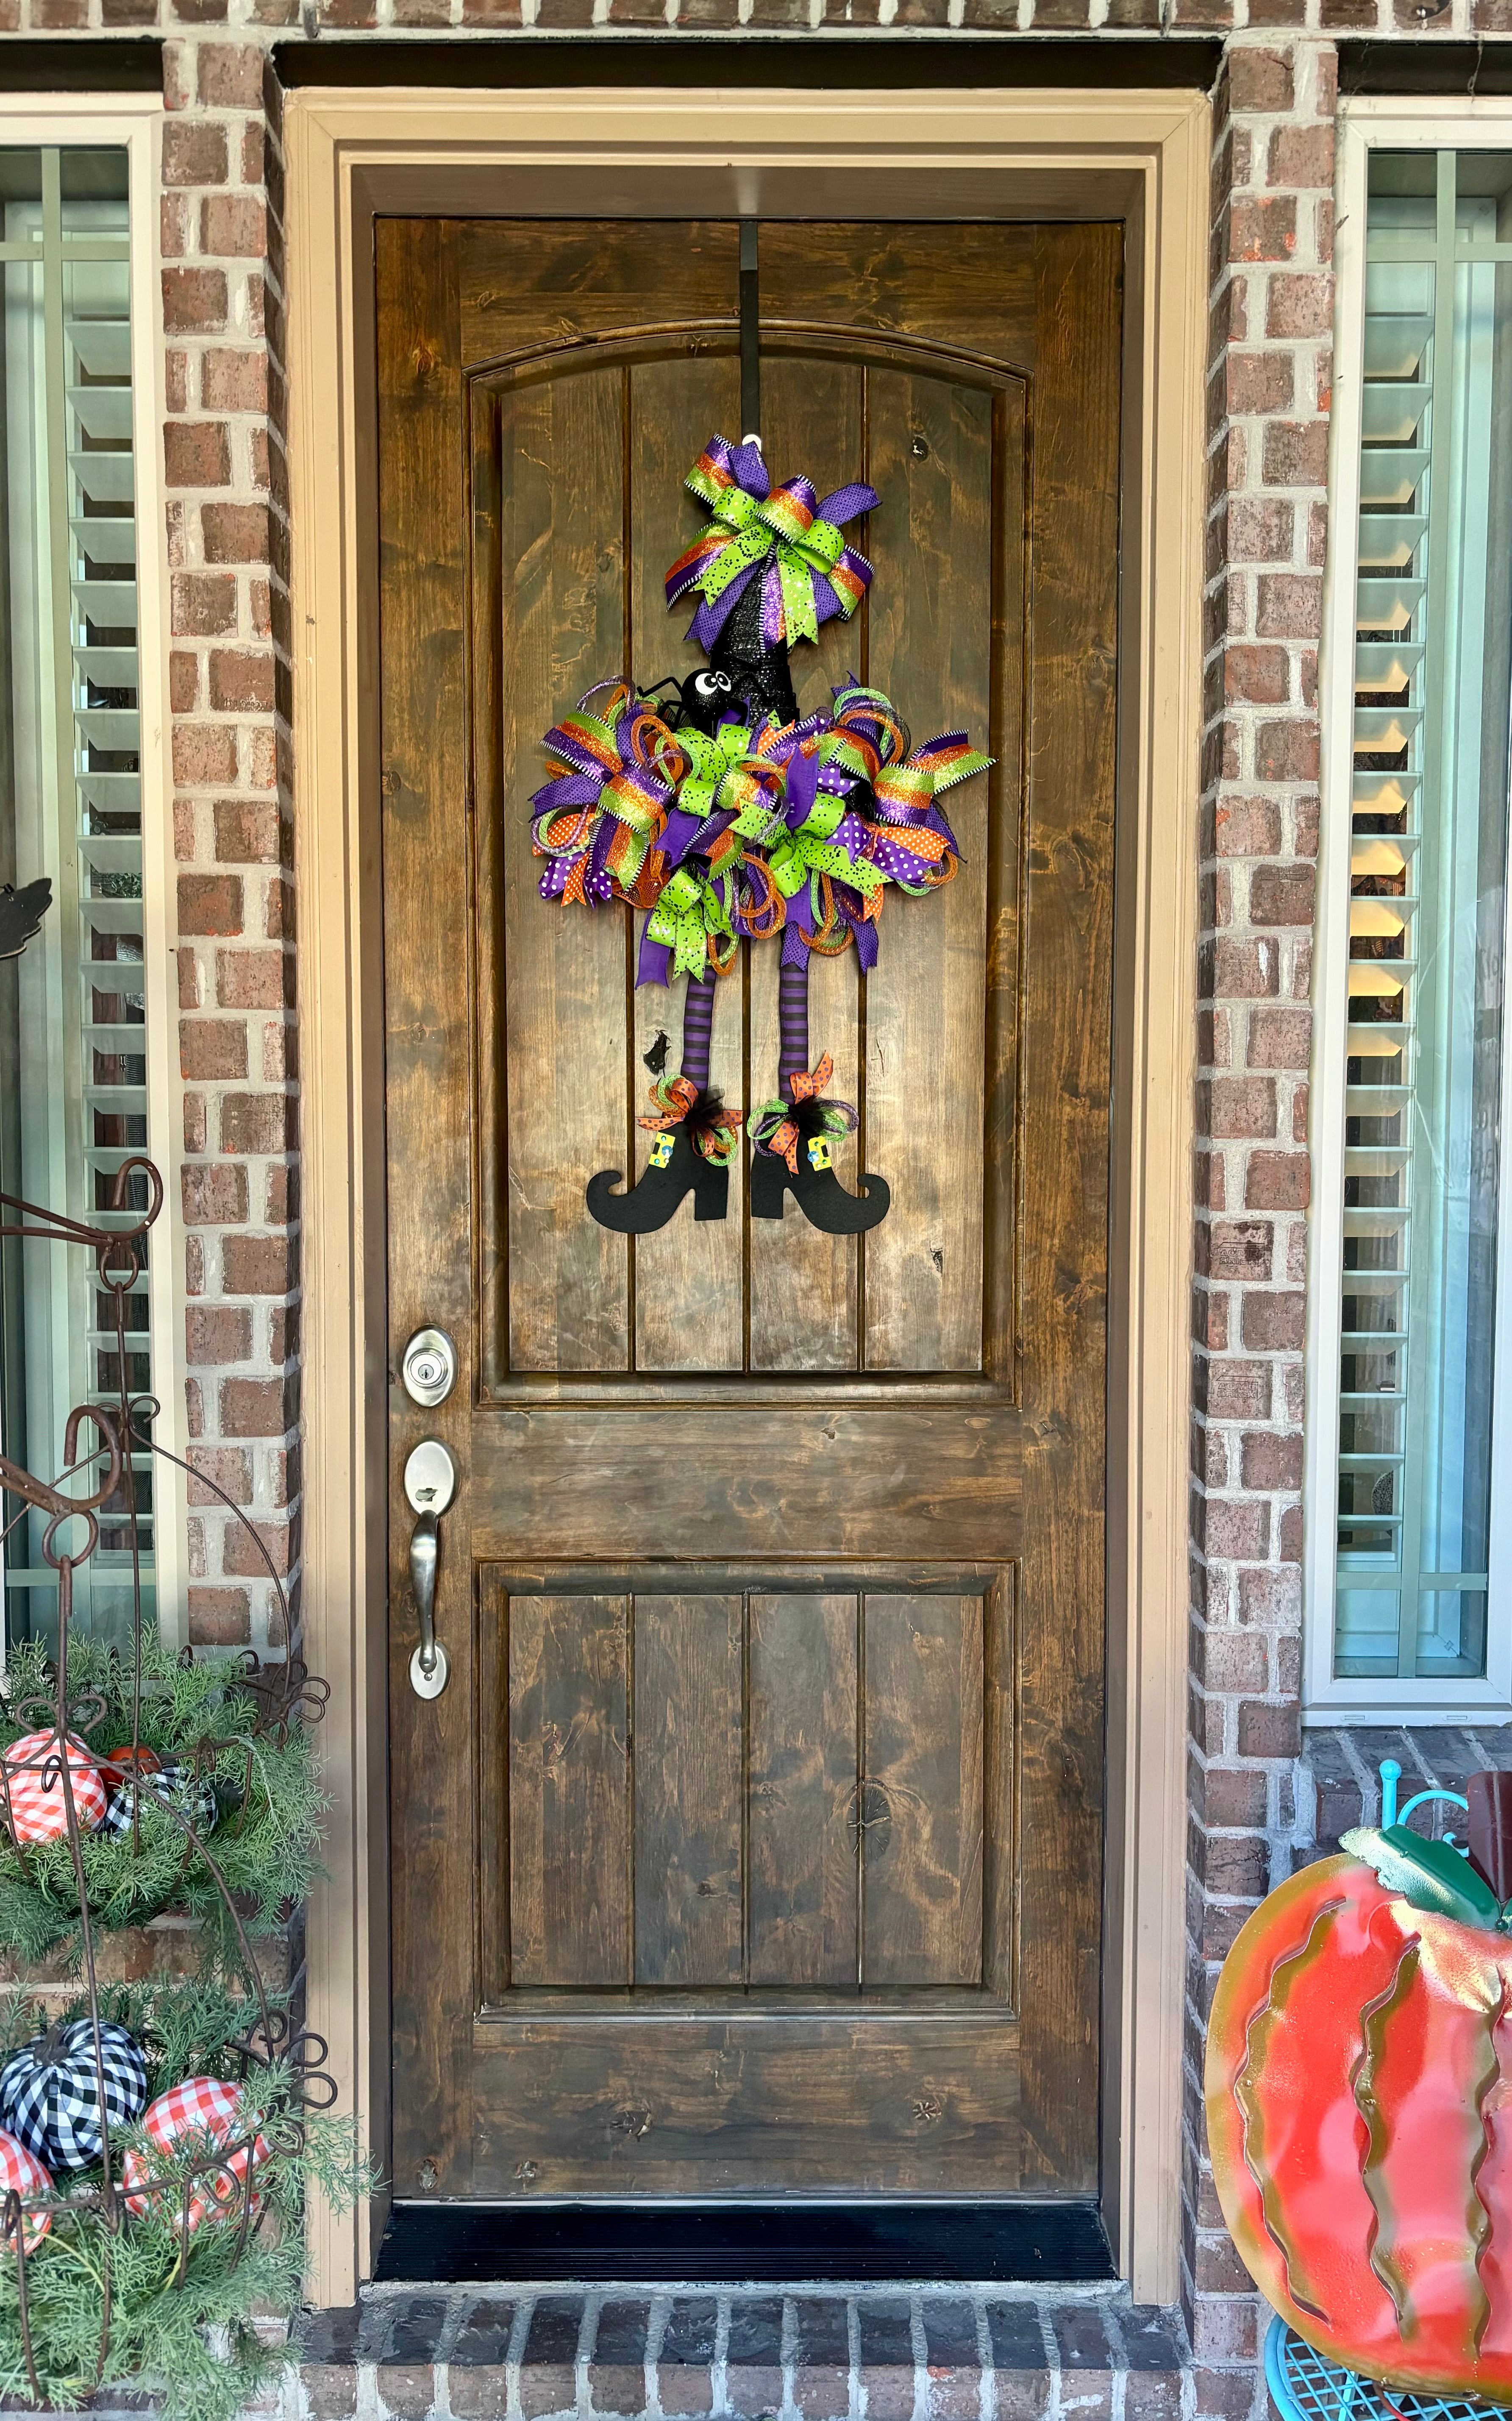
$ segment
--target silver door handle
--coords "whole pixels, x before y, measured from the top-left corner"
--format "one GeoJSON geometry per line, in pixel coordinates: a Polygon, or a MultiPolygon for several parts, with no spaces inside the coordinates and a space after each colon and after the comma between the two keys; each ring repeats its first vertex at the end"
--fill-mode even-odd
{"type": "Polygon", "coordinates": [[[420,1636],[410,1662],[410,1679],[416,1695],[427,1701],[436,1699],[445,1688],[450,1674],[446,1650],[435,1635],[435,1594],[440,1557],[439,1520],[452,1501],[457,1482],[456,1465],[448,1449],[439,1440],[429,1439],[414,1447],[407,1460],[403,1476],[406,1496],[416,1516],[410,1541],[410,1572],[420,1636]]]}

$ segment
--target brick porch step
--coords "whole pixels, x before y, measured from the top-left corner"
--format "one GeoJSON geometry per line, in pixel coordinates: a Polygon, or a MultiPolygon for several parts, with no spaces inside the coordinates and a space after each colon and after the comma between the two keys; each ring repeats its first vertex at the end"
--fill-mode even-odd
{"type": "Polygon", "coordinates": [[[1191,2406],[1191,2358],[1177,2315],[1161,2307],[1131,2305],[1117,2290],[1058,2294],[922,2288],[914,2291],[552,2291],[472,2287],[427,2290],[376,2288],[353,2308],[307,2314],[302,2332],[301,2405],[317,2421],[540,2421],[565,2414],[666,2421],[708,2414],[756,2421],[1177,2421],[1191,2406]]]}

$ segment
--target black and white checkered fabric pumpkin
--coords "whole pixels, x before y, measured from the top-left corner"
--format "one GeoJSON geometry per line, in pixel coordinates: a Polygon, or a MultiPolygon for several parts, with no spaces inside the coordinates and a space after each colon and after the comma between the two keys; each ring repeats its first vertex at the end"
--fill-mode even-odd
{"type": "MultiPolygon", "coordinates": [[[[192,1769],[172,1763],[140,1774],[139,1781],[147,1791],[187,1817],[197,1834],[203,1836],[213,1828],[219,1818],[220,1806],[213,1782],[207,1777],[196,1782],[192,1769]]],[[[114,1791],[100,1828],[103,1835],[119,1837],[132,1830],[133,1800],[137,1778],[128,1775],[114,1791]]]]}
{"type": "Polygon", "coordinates": [[[140,2046],[122,2025],[102,2021],[100,2029],[101,2062],[97,2065],[93,2026],[85,2018],[32,2039],[0,2068],[0,2125],[53,2172],[86,2168],[101,2157],[101,2069],[105,2116],[114,2135],[141,2116],[148,2101],[147,2063],[140,2046]]]}

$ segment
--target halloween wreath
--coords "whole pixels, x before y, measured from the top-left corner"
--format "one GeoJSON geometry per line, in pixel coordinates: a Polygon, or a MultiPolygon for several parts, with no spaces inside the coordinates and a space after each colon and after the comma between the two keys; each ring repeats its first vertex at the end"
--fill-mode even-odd
{"type": "Polygon", "coordinates": [[[890,1208],[887,1181],[868,1173],[850,1195],[832,1167],[832,1143],[858,1126],[856,1110],[829,1092],[835,1070],[827,1050],[812,1065],[807,995],[811,957],[854,950],[864,970],[877,963],[881,914],[889,891],[920,897],[952,879],[959,855],[941,796],[990,764],[959,731],[943,733],[915,749],[900,713],[882,691],[848,679],[824,710],[800,716],[788,650],[835,616],[849,620],[866,595],[874,573],[846,530],[880,507],[875,490],[857,481],[821,497],[803,475],[773,487],[756,435],[737,443],[713,435],[685,481],[711,516],[664,577],[668,607],[697,595],[689,636],[708,656],[706,667],[641,691],[619,679],[589,691],[544,738],[549,779],[532,797],[534,852],[547,862],[538,885],[543,899],[599,910],[622,903],[643,914],[637,984],[685,982],[680,1073],[656,1081],[642,1125],[655,1139],[639,1182],[618,1193],[619,1170],[599,1171],[585,1189],[591,1216],[620,1233],[660,1229],[692,1191],[695,1220],[723,1220],[743,1116],[709,1088],[713,996],[743,944],[779,944],[779,1095],[752,1113],[751,1215],[780,1220],[788,1191],[812,1225],[833,1234],[873,1228],[890,1208]]]}

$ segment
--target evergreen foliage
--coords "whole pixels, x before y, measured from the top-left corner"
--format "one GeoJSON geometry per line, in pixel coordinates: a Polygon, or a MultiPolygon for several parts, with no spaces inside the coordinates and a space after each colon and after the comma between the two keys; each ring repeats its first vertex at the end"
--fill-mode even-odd
{"type": "MultiPolygon", "coordinates": [[[[181,1795],[179,1814],[145,1787],[137,1789],[137,1824],[118,1834],[86,1833],[79,1842],[91,1923],[97,1931],[138,1926],[167,1908],[182,1910],[201,1928],[210,1965],[233,1975],[242,1964],[225,1892],[230,1894],[250,1934],[269,1932],[284,1909],[304,1898],[317,1873],[320,1817],[328,1803],[320,1791],[308,1731],[294,1722],[283,1739],[255,1730],[259,1708],[232,1665],[180,1660],[148,1633],[143,1637],[138,1740],[164,1765],[181,1764],[213,1784],[221,1814],[208,1833],[194,1811],[193,1788],[181,1795]],[[196,1849],[184,1826],[186,1813],[204,1842],[196,1849]]],[[[20,1851],[0,1824],[0,1947],[23,1963],[80,1955],[79,1893],[72,1851],[66,1837],[20,1851]]],[[[71,1724],[98,1757],[106,1757],[132,1739],[132,1666],[112,1648],[75,1636],[69,1657],[70,1698],[78,1714],[71,1724]]],[[[37,1726],[55,1695],[56,1678],[40,1645],[29,1642],[12,1649],[0,1712],[0,1751],[37,1726]]]]}

